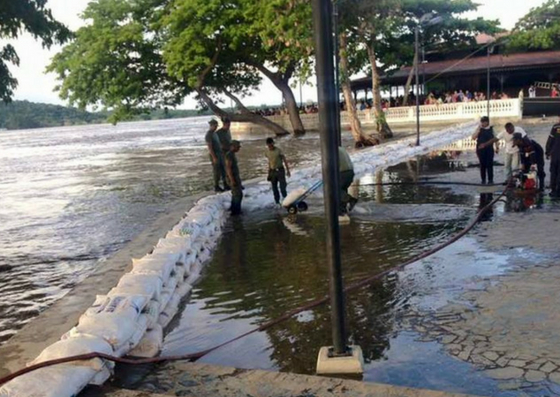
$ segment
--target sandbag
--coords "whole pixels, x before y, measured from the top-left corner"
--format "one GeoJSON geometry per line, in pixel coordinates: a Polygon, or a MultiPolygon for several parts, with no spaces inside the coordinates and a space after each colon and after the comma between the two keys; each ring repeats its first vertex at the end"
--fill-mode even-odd
{"type": "Polygon", "coordinates": [[[128,348],[127,352],[135,347],[136,347],[147,331],[148,325],[149,320],[147,316],[143,314],[144,315],[140,315],[137,322],[135,331],[131,337],[128,342],[128,348]]]}
{"type": "Polygon", "coordinates": [[[0,397],[74,397],[94,378],[97,373],[94,369],[86,366],[81,366],[62,364],[55,366],[42,368],[16,378],[0,387],[0,397]]]}
{"type": "Polygon", "coordinates": [[[177,286],[178,281],[176,277],[174,276],[172,276],[164,286],[162,292],[168,292],[171,294],[173,294],[177,286]]]}
{"type": "Polygon", "coordinates": [[[133,357],[148,358],[156,357],[160,352],[163,346],[163,328],[158,324],[157,324],[145,334],[137,346],[128,353],[128,355],[133,357]]]}
{"type": "Polygon", "coordinates": [[[306,190],[307,189],[301,188],[292,191],[285,197],[282,203],[283,208],[284,207],[288,207],[292,204],[304,194],[305,194],[306,190]]]}
{"type": "MultiPolygon", "coordinates": [[[[43,362],[73,356],[95,352],[113,355],[113,348],[108,342],[101,338],[95,336],[85,335],[81,335],[77,337],[58,341],[44,349],[39,356],[29,363],[28,366],[34,365],[43,362]]],[[[96,358],[94,359],[71,362],[69,364],[77,366],[85,366],[97,371],[102,371],[106,364],[102,359],[96,358]]],[[[113,363],[108,364],[112,367],[113,363]]]]}
{"type": "Polygon", "coordinates": [[[181,259],[179,254],[161,253],[155,253],[157,254],[148,255],[140,259],[132,259],[133,268],[130,274],[143,274],[157,272],[162,280],[163,283],[167,282],[176,265],[181,259]]]}
{"type": "Polygon", "coordinates": [[[160,239],[155,247],[154,252],[165,252],[177,254],[181,255],[180,261],[183,262],[186,254],[191,245],[191,239],[188,237],[168,237],[170,238],[160,239]]]}
{"type": "Polygon", "coordinates": [[[191,210],[188,214],[186,219],[184,219],[188,222],[194,223],[204,227],[206,226],[213,221],[213,217],[209,211],[199,210],[191,210]]]}
{"type": "Polygon", "coordinates": [[[89,308],[86,311],[80,318],[86,316],[94,316],[103,313],[111,313],[123,311],[128,312],[129,309],[133,309],[138,314],[143,310],[149,300],[147,296],[126,294],[113,294],[112,296],[102,295],[97,295],[94,304],[89,308]]]}
{"type": "Polygon", "coordinates": [[[177,288],[176,293],[182,298],[186,297],[192,290],[192,285],[186,282],[185,282],[177,288]]]}
{"type": "Polygon", "coordinates": [[[122,277],[116,287],[111,290],[108,295],[111,296],[125,293],[130,294],[147,296],[151,299],[159,300],[163,283],[160,277],[156,274],[134,274],[128,273],[122,277]]]}
{"type": "Polygon", "coordinates": [[[175,276],[177,279],[177,283],[179,284],[183,282],[186,274],[187,272],[186,267],[183,265],[177,265],[174,270],[175,276]]]}
{"type": "Polygon", "coordinates": [[[153,326],[157,324],[158,317],[160,313],[162,308],[159,301],[152,300],[150,301],[149,301],[142,313],[142,314],[147,316],[148,321],[147,328],[149,329],[153,328],[153,326]]]}

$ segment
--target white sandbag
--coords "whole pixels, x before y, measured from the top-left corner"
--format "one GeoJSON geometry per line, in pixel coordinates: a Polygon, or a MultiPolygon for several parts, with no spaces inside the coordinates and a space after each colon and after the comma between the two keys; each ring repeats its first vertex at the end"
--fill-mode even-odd
{"type": "MultiPolygon", "coordinates": [[[[81,335],[81,336],[58,341],[44,349],[39,356],[29,363],[28,366],[34,365],[43,362],[68,357],[96,352],[112,355],[113,349],[111,345],[106,341],[98,337],[87,335],[81,335]]],[[[104,368],[105,363],[102,359],[94,358],[95,359],[71,362],[72,365],[90,367],[96,371],[100,371],[104,368]]]]}
{"type": "Polygon", "coordinates": [[[175,276],[177,279],[177,284],[181,284],[184,280],[186,273],[187,273],[186,268],[184,265],[176,265],[174,269],[175,276]]]}
{"type": "Polygon", "coordinates": [[[168,326],[171,321],[177,313],[177,311],[169,313],[165,312],[163,312],[161,313],[158,319],[158,324],[162,327],[164,328],[168,326]]]}
{"type": "Polygon", "coordinates": [[[153,328],[154,325],[157,324],[158,317],[160,313],[162,308],[159,301],[152,300],[150,301],[149,301],[142,313],[142,314],[147,316],[148,321],[147,328],[149,329],[153,328]]]}
{"type": "Polygon", "coordinates": [[[147,296],[151,299],[159,300],[163,283],[162,279],[156,274],[134,274],[128,273],[122,277],[116,287],[111,290],[108,295],[111,296],[122,294],[131,294],[147,296]]]}
{"type": "Polygon", "coordinates": [[[163,330],[161,325],[157,324],[145,334],[137,346],[128,353],[129,356],[144,358],[150,358],[158,356],[163,346],[163,330]]]}
{"type": "Polygon", "coordinates": [[[113,294],[112,296],[102,295],[97,295],[94,304],[89,308],[86,311],[80,318],[80,319],[85,316],[94,316],[103,313],[111,313],[125,311],[128,313],[128,310],[132,308],[139,314],[144,308],[149,300],[147,296],[126,294],[113,294]]]}
{"type": "Polygon", "coordinates": [[[136,331],[136,324],[139,316],[130,314],[126,315],[122,312],[118,313],[103,313],[93,316],[82,316],[78,325],[65,334],[61,339],[67,339],[87,335],[96,336],[103,339],[109,343],[115,350],[128,342],[136,331]]]}
{"type": "Polygon", "coordinates": [[[168,280],[177,263],[180,259],[180,254],[158,253],[152,255],[148,255],[140,259],[132,259],[133,268],[130,274],[137,274],[157,272],[164,283],[168,280]]]}
{"type": "Polygon", "coordinates": [[[136,347],[147,331],[148,325],[149,320],[146,315],[140,315],[137,322],[135,331],[131,337],[128,342],[128,348],[126,351],[128,354],[128,351],[136,347]]]}
{"type": "Polygon", "coordinates": [[[198,211],[193,210],[188,213],[186,220],[189,222],[197,224],[203,227],[207,226],[207,225],[213,221],[213,218],[210,212],[202,210],[198,211]]]}
{"type": "Polygon", "coordinates": [[[176,293],[182,298],[186,297],[192,290],[192,285],[186,282],[183,283],[183,284],[177,287],[176,293]]]}
{"type": "Polygon", "coordinates": [[[167,290],[162,292],[161,296],[159,301],[162,308],[165,308],[169,302],[173,293],[175,292],[171,291],[167,291],[167,290]]]}
{"type": "Polygon", "coordinates": [[[181,255],[180,261],[183,262],[186,254],[191,245],[191,238],[187,237],[168,237],[170,238],[160,239],[155,247],[154,252],[165,252],[177,254],[181,255]]]}
{"type": "MultiPolygon", "coordinates": [[[[164,286],[162,292],[168,292],[171,294],[173,294],[177,286],[178,281],[176,277],[174,276],[172,276],[164,286]]],[[[163,305],[162,305],[163,307],[165,306],[163,305]]]]}
{"type": "Polygon", "coordinates": [[[288,207],[304,194],[305,194],[306,190],[307,189],[301,188],[297,188],[299,189],[292,190],[284,199],[282,203],[283,208],[284,207],[288,207]]]}
{"type": "Polygon", "coordinates": [[[0,389],[0,397],[74,397],[95,377],[96,371],[90,367],[64,364],[55,366],[43,368],[21,376],[3,385],[0,389]]]}

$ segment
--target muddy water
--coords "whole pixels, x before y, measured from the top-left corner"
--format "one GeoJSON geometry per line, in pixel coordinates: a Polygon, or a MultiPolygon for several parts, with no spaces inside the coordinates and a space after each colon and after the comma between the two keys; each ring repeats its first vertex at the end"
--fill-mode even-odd
{"type": "MultiPolygon", "coordinates": [[[[454,314],[441,313],[460,298],[465,291],[484,289],[487,278],[501,275],[511,269],[511,252],[489,251],[483,244],[486,234],[478,230],[439,253],[400,272],[396,272],[348,296],[346,305],[349,339],[363,348],[366,364],[364,380],[407,386],[484,395],[519,396],[520,390],[508,390],[473,363],[459,360],[443,348],[446,342],[441,330],[454,314]]],[[[325,225],[320,201],[311,199],[309,212],[290,220],[283,211],[258,213],[229,223],[218,250],[182,313],[169,327],[162,355],[186,354],[203,350],[222,343],[328,292],[328,276],[324,258],[325,225]]],[[[492,199],[501,186],[486,188],[460,185],[388,186],[381,188],[371,185],[378,177],[371,175],[362,179],[354,191],[361,197],[350,224],[342,227],[342,255],[346,284],[394,266],[443,241],[466,224],[480,207],[492,199]]],[[[318,349],[331,341],[329,306],[320,306],[264,331],[255,333],[206,355],[198,362],[247,368],[254,368],[314,374],[318,349]]],[[[391,168],[383,176],[383,182],[409,182],[425,178],[438,181],[478,182],[475,153],[438,153],[391,168]]],[[[146,376],[142,371],[129,370],[118,380],[129,387],[165,392],[175,380],[165,377],[169,364],[157,368],[146,376]]],[[[542,199],[532,203],[512,197],[499,203],[483,221],[497,228],[503,215],[517,211],[537,211],[542,208],[542,199]]],[[[534,256],[517,251],[513,254],[532,263],[534,256]]],[[[501,167],[497,167],[497,181],[503,178],[501,167]]],[[[530,394],[541,395],[546,389],[538,389],[530,394]]]]}
{"type": "MultiPolygon", "coordinates": [[[[149,225],[177,199],[211,189],[210,166],[203,138],[207,125],[207,118],[94,126],[43,129],[23,131],[4,131],[0,133],[0,294],[0,343],[4,342],[26,323],[94,270],[97,263],[117,251],[149,225]]],[[[265,165],[261,154],[263,136],[240,137],[245,141],[240,157],[243,176],[248,179],[262,174],[265,165]]],[[[318,149],[316,134],[300,139],[285,139],[282,144],[295,165],[317,161],[318,149]]]]}

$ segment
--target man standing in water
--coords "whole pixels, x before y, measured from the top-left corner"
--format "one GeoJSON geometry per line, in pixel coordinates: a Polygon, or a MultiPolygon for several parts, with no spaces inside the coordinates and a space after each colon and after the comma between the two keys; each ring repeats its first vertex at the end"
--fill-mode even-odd
{"type": "Polygon", "coordinates": [[[546,145],[546,158],[551,160],[550,168],[551,176],[551,180],[550,187],[551,189],[550,196],[556,198],[560,198],[560,115],[558,121],[552,128],[548,139],[546,145]]]}
{"type": "Polygon", "coordinates": [[[486,143],[494,139],[495,139],[494,134],[493,127],[489,125],[489,118],[485,116],[481,118],[479,126],[471,138],[477,141],[477,146],[476,153],[479,159],[480,167],[481,183],[486,184],[487,180],[490,185],[494,184],[493,177],[494,148],[491,144],[486,146],[486,143]]]}
{"type": "Polygon", "coordinates": [[[210,128],[205,136],[205,141],[207,145],[213,170],[214,188],[215,192],[222,192],[229,189],[227,182],[223,155],[219,139],[216,133],[218,122],[214,119],[209,121],[210,128]],[[220,187],[220,179],[222,179],[224,188],[220,187]]]}
{"type": "Polygon", "coordinates": [[[232,140],[228,151],[225,156],[225,160],[226,170],[231,188],[231,215],[241,215],[241,204],[243,196],[241,179],[240,177],[236,154],[240,149],[241,145],[238,140],[232,140]]]}
{"type": "Polygon", "coordinates": [[[267,138],[266,143],[268,149],[266,150],[265,155],[268,160],[268,179],[271,183],[274,197],[276,204],[280,204],[280,193],[282,194],[282,198],[286,198],[287,194],[286,185],[287,187],[286,176],[291,177],[289,166],[285,157],[281,149],[277,148],[272,138],[267,138]],[[280,190],[279,192],[278,185],[280,185],[280,190]]]}
{"type": "Polygon", "coordinates": [[[348,193],[348,189],[352,183],[355,175],[352,160],[344,148],[340,146],[338,147],[339,157],[339,182],[341,191],[340,200],[340,208],[339,215],[346,215],[348,211],[352,210],[358,201],[358,199],[353,197],[348,193]]]}

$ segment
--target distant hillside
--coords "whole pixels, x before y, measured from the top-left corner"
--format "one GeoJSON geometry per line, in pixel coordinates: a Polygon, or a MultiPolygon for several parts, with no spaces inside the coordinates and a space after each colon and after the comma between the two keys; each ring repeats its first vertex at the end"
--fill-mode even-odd
{"type": "MultiPolygon", "coordinates": [[[[93,124],[105,123],[110,115],[108,112],[89,112],[69,107],[24,101],[15,101],[7,105],[0,103],[0,129],[8,129],[12,130],[74,125],[93,124]]],[[[194,110],[158,110],[153,112],[135,117],[135,120],[150,120],[191,117],[211,113],[194,110]]]]}

